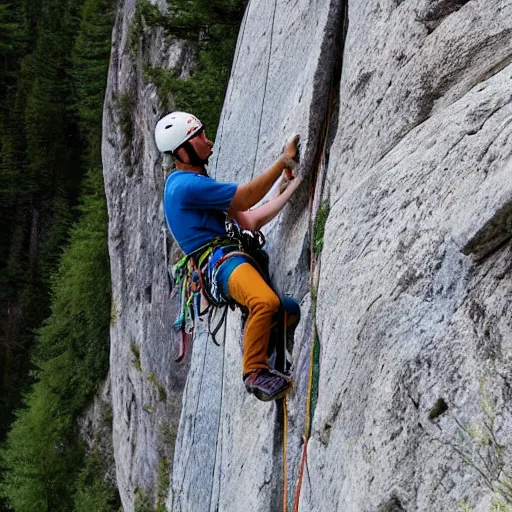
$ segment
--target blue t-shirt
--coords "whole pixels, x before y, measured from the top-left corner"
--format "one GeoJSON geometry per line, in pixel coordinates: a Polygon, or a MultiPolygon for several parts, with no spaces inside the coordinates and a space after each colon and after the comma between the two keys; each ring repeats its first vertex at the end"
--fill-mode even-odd
{"type": "Polygon", "coordinates": [[[225,226],[225,217],[223,212],[228,210],[237,189],[236,184],[218,182],[211,178],[191,172],[177,170],[167,178],[164,193],[164,208],[167,224],[178,244],[185,254],[190,254],[209,242],[213,238],[226,235],[225,226]]]}
{"type": "MultiPolygon", "coordinates": [[[[217,236],[226,236],[224,212],[228,210],[238,185],[218,182],[211,178],[190,172],[176,170],[166,180],[164,192],[164,210],[167,224],[179,246],[185,254],[191,254],[217,236]]],[[[217,274],[217,285],[223,295],[228,296],[228,282],[232,272],[239,265],[249,261],[246,257],[237,255],[227,259],[219,268],[217,274]]],[[[212,269],[216,262],[225,252],[226,248],[220,247],[212,255],[210,262],[212,269]]]]}

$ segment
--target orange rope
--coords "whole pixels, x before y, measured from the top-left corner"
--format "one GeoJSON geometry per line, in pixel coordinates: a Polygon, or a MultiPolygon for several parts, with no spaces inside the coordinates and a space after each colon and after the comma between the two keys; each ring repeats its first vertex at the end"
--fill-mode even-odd
{"type": "Polygon", "coordinates": [[[283,495],[283,512],[287,512],[287,450],[287,431],[288,425],[287,406],[286,395],[283,399],[284,426],[283,439],[283,488],[284,486],[283,495]]]}
{"type": "Polygon", "coordinates": [[[310,357],[309,377],[308,388],[308,392],[306,406],[306,414],[305,433],[305,437],[309,439],[310,435],[311,423],[311,397],[313,384],[314,362],[314,350],[316,334],[316,324],[313,327],[313,339],[311,344],[310,357]]]}
{"type": "MultiPolygon", "coordinates": [[[[283,412],[284,416],[283,435],[283,503],[283,512],[287,512],[287,433],[288,425],[287,404],[286,395],[283,399],[283,412]]],[[[286,344],[287,322],[287,313],[288,312],[284,311],[284,337],[283,342],[284,370],[286,367],[286,344]]]]}
{"type": "Polygon", "coordinates": [[[299,502],[302,482],[304,470],[307,460],[307,450],[308,438],[305,436],[303,436],[304,445],[303,446],[303,451],[302,455],[299,475],[298,482],[295,493],[294,500],[293,512],[298,512],[299,508],[299,502]]]}
{"type": "Polygon", "coordinates": [[[305,432],[303,437],[304,443],[299,475],[296,489],[294,497],[294,501],[293,512],[298,512],[299,506],[300,494],[305,466],[307,461],[307,446],[310,435],[311,421],[311,398],[313,382],[314,349],[316,333],[316,325],[313,328],[313,341],[311,344],[310,358],[309,377],[308,389],[306,407],[306,411],[305,432]]]}

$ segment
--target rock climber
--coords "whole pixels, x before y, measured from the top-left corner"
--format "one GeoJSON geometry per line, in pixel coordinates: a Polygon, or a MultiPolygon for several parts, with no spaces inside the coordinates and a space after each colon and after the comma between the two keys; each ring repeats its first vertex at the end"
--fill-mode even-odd
{"type": "MultiPolygon", "coordinates": [[[[213,244],[209,259],[209,269],[215,268],[211,285],[224,299],[233,301],[249,310],[244,333],[243,378],[247,391],[263,401],[280,399],[290,390],[291,382],[287,376],[271,368],[268,361],[269,342],[273,319],[283,303],[257,268],[250,253],[222,243],[226,238],[226,218],[234,220],[241,230],[256,232],[276,216],[288,201],[301,182],[301,178],[290,175],[290,169],[294,168],[297,151],[298,135],[287,143],[281,156],[264,172],[246,184],[222,183],[208,176],[206,166],[212,153],[213,143],[206,136],[204,126],[194,115],[183,112],[172,112],[159,119],[155,129],[155,143],[161,152],[172,155],[175,163],[175,169],[166,180],[164,194],[164,208],[167,224],[176,242],[186,255],[196,255],[213,244]],[[281,193],[261,206],[252,209],[270,190],[274,184],[282,175],[281,193]]],[[[292,322],[298,322],[299,311],[291,311],[292,322]]]]}

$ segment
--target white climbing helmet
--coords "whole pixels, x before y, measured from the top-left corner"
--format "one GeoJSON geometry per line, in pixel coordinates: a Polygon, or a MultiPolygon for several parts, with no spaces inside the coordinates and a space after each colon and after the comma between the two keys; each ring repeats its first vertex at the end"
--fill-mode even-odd
{"type": "Polygon", "coordinates": [[[155,142],[160,152],[174,151],[185,142],[191,138],[203,128],[202,124],[194,115],[183,112],[173,112],[166,115],[158,121],[155,130],[155,142]]]}

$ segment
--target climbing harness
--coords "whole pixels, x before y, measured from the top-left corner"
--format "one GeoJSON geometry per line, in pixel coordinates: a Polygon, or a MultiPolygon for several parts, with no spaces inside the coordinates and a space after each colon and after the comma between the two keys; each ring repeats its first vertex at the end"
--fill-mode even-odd
{"type": "Polygon", "coordinates": [[[183,256],[171,269],[173,286],[171,296],[178,296],[179,305],[179,313],[173,325],[176,332],[181,333],[178,355],[175,361],[180,362],[184,357],[188,340],[194,331],[195,320],[208,313],[208,331],[214,343],[220,345],[215,338],[226,319],[228,308],[242,307],[230,298],[225,296],[217,287],[217,276],[221,266],[230,258],[237,256],[243,256],[257,269],[264,278],[268,273],[265,259],[256,256],[256,252],[265,244],[265,238],[261,232],[243,229],[226,214],[225,226],[227,236],[214,238],[191,254],[183,256]],[[211,328],[214,312],[224,307],[220,320],[215,328],[211,328]],[[219,248],[225,248],[226,252],[212,265],[212,257],[219,248]],[[201,309],[204,300],[207,306],[201,309]]]}
{"type": "MultiPolygon", "coordinates": [[[[219,237],[214,239],[191,254],[183,256],[172,268],[171,272],[174,285],[170,297],[178,296],[179,312],[173,326],[176,332],[181,333],[179,351],[176,359],[177,363],[182,360],[185,354],[188,337],[192,335],[194,331],[195,319],[204,315],[215,307],[220,307],[228,302],[216,293],[212,294],[211,289],[208,285],[209,281],[208,276],[210,257],[217,248],[230,246],[237,249],[230,241],[219,237]],[[205,308],[201,310],[203,299],[208,303],[205,308]]],[[[211,315],[209,315],[209,326],[210,328],[211,315]]]]}
{"type": "Polygon", "coordinates": [[[225,218],[225,226],[227,237],[234,242],[238,244],[240,250],[251,254],[260,249],[265,245],[266,241],[262,232],[241,228],[241,226],[226,213],[225,218]]]}

